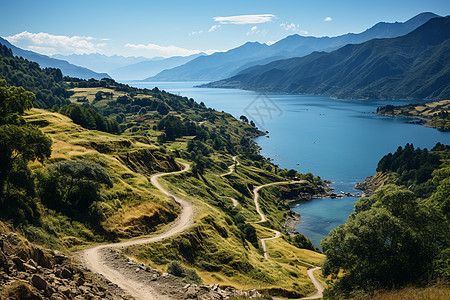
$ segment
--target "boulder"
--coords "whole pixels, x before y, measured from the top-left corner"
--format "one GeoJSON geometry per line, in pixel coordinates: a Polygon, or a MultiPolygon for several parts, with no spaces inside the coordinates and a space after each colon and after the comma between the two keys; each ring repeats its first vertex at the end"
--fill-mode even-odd
{"type": "Polygon", "coordinates": [[[32,278],[31,277],[31,282],[33,286],[40,290],[46,290],[46,289],[48,285],[47,283],[40,275],[34,274],[32,278]]]}
{"type": "Polygon", "coordinates": [[[61,277],[67,279],[71,279],[73,275],[72,271],[66,267],[64,267],[61,271],[61,277]]]}
{"type": "Polygon", "coordinates": [[[44,251],[39,248],[35,247],[32,250],[30,255],[31,257],[37,264],[38,265],[44,268],[48,268],[49,269],[53,267],[53,263],[50,257],[50,255],[45,254],[44,251]]]}
{"type": "Polygon", "coordinates": [[[12,257],[12,260],[17,270],[22,271],[24,271],[25,270],[24,261],[20,258],[16,256],[12,257]]]}

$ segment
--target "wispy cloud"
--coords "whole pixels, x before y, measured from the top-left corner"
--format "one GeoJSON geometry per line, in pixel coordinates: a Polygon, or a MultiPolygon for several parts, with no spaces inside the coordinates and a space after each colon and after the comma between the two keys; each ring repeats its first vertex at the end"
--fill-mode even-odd
{"type": "Polygon", "coordinates": [[[198,30],[200,31],[193,31],[188,34],[191,36],[198,35],[203,33],[203,30],[198,30]]]}
{"type": "Polygon", "coordinates": [[[215,50],[208,50],[204,51],[196,50],[191,50],[175,46],[163,46],[155,44],[134,44],[126,43],[125,47],[141,51],[146,57],[163,56],[161,57],[182,56],[186,56],[195,54],[203,52],[210,54],[218,51],[215,50]]]}
{"type": "Polygon", "coordinates": [[[327,17],[323,20],[327,22],[333,21],[332,20],[332,18],[331,17],[327,17]]]}
{"type": "Polygon", "coordinates": [[[261,30],[255,25],[256,26],[252,26],[250,30],[246,33],[247,36],[254,35],[266,36],[267,32],[265,29],[261,30]]]}
{"type": "Polygon", "coordinates": [[[240,15],[224,17],[214,17],[215,22],[219,22],[222,24],[256,24],[268,22],[272,21],[276,16],[272,14],[260,14],[256,15],[240,15]]]}
{"type": "Polygon", "coordinates": [[[54,35],[47,33],[31,33],[27,31],[11,36],[4,37],[6,40],[18,47],[28,50],[39,52],[39,53],[48,55],[59,54],[67,55],[74,54],[87,54],[100,52],[102,48],[107,45],[103,42],[109,39],[101,39],[88,36],[64,36],[54,35]]]}
{"type": "Polygon", "coordinates": [[[222,26],[220,25],[212,25],[210,29],[209,28],[208,32],[212,32],[216,30],[222,26]]]}
{"type": "Polygon", "coordinates": [[[287,31],[291,30],[293,31],[297,31],[300,27],[300,25],[292,23],[288,24],[289,23],[281,23],[280,26],[281,27],[285,29],[287,31]]]}
{"type": "Polygon", "coordinates": [[[249,30],[246,34],[247,36],[259,33],[261,31],[259,31],[257,26],[256,25],[252,27],[251,26],[250,32],[249,30]]]}

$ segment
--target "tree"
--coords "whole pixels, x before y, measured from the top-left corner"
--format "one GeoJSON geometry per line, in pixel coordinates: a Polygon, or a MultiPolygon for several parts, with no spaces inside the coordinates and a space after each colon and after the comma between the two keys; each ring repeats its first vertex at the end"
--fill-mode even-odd
{"type": "Polygon", "coordinates": [[[249,122],[248,118],[244,115],[241,115],[240,118],[241,121],[247,123],[249,122]]]}
{"type": "Polygon", "coordinates": [[[327,257],[323,269],[324,275],[337,275],[340,269],[343,269],[346,275],[333,287],[334,291],[347,292],[355,287],[367,291],[376,288],[391,288],[407,284],[423,278],[430,270],[432,260],[437,253],[438,246],[442,241],[441,237],[445,236],[445,227],[440,229],[438,224],[444,224],[438,210],[433,207],[421,205],[413,193],[405,188],[392,185],[387,185],[377,191],[373,197],[360,199],[355,206],[355,212],[351,215],[346,223],[331,231],[329,235],[323,239],[321,245],[327,257]]]}
{"type": "Polygon", "coordinates": [[[23,87],[7,86],[6,81],[0,78],[0,124],[10,123],[7,120],[13,115],[22,115],[27,110],[32,108],[35,97],[33,93],[26,91],[23,87]]]}
{"type": "Polygon", "coordinates": [[[161,115],[167,115],[169,113],[169,109],[165,103],[161,102],[160,102],[157,107],[157,112],[161,115]]]}
{"type": "Polygon", "coordinates": [[[39,178],[39,191],[41,198],[45,204],[54,209],[59,209],[65,206],[69,206],[77,210],[84,210],[90,207],[93,202],[101,200],[99,190],[102,183],[112,188],[113,183],[109,175],[103,168],[96,164],[85,161],[78,161],[72,160],[59,162],[54,164],[49,167],[46,174],[41,174],[39,178]]]}
{"type": "Polygon", "coordinates": [[[95,95],[95,97],[94,101],[101,101],[103,97],[103,93],[102,91],[98,91],[95,95]]]}

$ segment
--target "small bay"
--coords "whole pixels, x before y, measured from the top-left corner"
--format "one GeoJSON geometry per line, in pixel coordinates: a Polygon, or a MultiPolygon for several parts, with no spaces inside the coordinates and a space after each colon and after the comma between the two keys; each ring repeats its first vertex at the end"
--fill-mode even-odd
{"type": "MultiPolygon", "coordinates": [[[[409,119],[380,116],[374,113],[377,107],[389,104],[402,105],[418,101],[344,100],[321,96],[276,94],[261,95],[256,92],[230,89],[195,88],[200,82],[128,82],[128,84],[141,88],[152,88],[156,86],[160,89],[191,98],[217,110],[229,112],[237,118],[245,114],[249,119],[255,121],[258,127],[269,132],[267,136],[258,137],[254,140],[262,147],[261,153],[283,168],[295,169],[303,173],[309,172],[324,179],[332,180],[336,194],[341,191],[355,193],[354,185],[368,176],[375,174],[377,163],[384,155],[408,143],[413,143],[415,147],[431,148],[438,142],[450,145],[450,133],[409,123],[409,119]]],[[[340,199],[314,199],[309,202],[292,204],[292,209],[302,215],[297,230],[309,238],[316,246],[320,246],[320,241],[328,232],[346,221],[353,208],[356,197],[344,197],[340,199]]]]}

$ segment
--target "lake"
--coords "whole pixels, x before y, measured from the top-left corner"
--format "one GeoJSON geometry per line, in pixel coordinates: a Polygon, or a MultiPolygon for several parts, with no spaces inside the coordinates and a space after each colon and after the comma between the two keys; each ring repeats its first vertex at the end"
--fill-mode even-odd
{"type": "MultiPolygon", "coordinates": [[[[265,157],[269,157],[282,168],[295,169],[303,173],[309,172],[324,179],[331,180],[337,193],[341,191],[355,193],[354,184],[374,174],[379,160],[386,154],[408,143],[413,143],[416,147],[431,148],[438,142],[450,145],[450,133],[409,123],[407,119],[379,116],[373,113],[377,107],[389,104],[404,105],[414,101],[344,100],[321,96],[276,94],[261,95],[257,92],[228,89],[193,88],[202,82],[128,82],[131,86],[151,88],[155,87],[191,98],[217,110],[229,112],[237,118],[245,114],[250,120],[254,120],[259,128],[269,132],[267,137],[259,137],[254,140],[263,148],[261,152],[265,157]]],[[[338,199],[315,199],[309,202],[293,204],[292,209],[301,214],[301,222],[296,230],[308,237],[316,246],[320,246],[320,241],[328,232],[346,221],[353,208],[354,202],[359,199],[351,196],[338,199]]]]}

